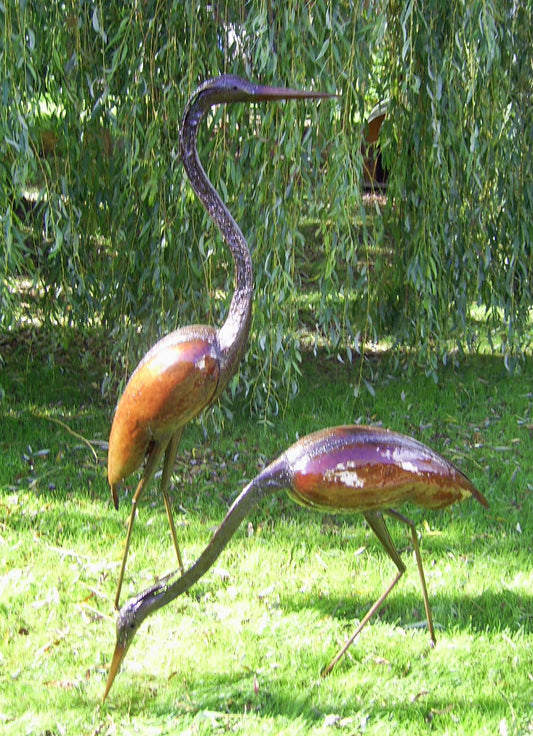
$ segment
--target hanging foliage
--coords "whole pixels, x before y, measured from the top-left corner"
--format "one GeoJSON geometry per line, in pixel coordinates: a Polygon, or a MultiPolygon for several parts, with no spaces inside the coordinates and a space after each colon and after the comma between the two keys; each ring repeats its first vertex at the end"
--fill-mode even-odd
{"type": "Polygon", "coordinates": [[[440,361],[449,359],[451,347],[474,346],[483,333],[511,362],[527,348],[531,292],[532,240],[532,6],[507,2],[368,2],[180,2],[105,3],[94,0],[68,0],[62,3],[4,3],[0,7],[3,22],[0,127],[0,325],[7,330],[23,318],[36,318],[34,301],[22,314],[20,285],[38,295],[40,320],[102,325],[109,336],[118,377],[125,378],[142,353],[160,336],[180,324],[223,321],[233,286],[233,267],[225,246],[188,186],[178,154],[178,128],[188,96],[205,77],[232,72],[258,81],[337,92],[337,100],[247,107],[240,105],[214,111],[200,137],[200,158],[251,243],[256,291],[250,347],[232,390],[244,392],[253,408],[267,415],[277,412],[297,389],[302,351],[322,346],[350,361],[367,339],[393,339],[436,375],[440,361]],[[384,97],[391,99],[380,139],[390,180],[385,210],[363,198],[362,144],[365,116],[384,97]],[[470,320],[472,304],[482,308],[482,323],[470,320]]]}
{"type": "Polygon", "coordinates": [[[533,231],[531,208],[533,203],[531,177],[533,129],[532,80],[532,4],[480,0],[467,3],[391,3],[384,55],[390,62],[385,68],[385,81],[391,100],[383,153],[392,171],[387,214],[395,245],[404,254],[391,269],[390,289],[383,313],[385,322],[399,315],[401,322],[396,337],[419,350],[419,358],[426,361],[428,372],[436,373],[439,359],[447,359],[452,341],[460,348],[474,347],[480,336],[479,325],[470,319],[472,304],[481,307],[488,339],[499,338],[498,342],[510,367],[515,357],[529,344],[528,324],[533,297],[531,282],[533,231]]]}

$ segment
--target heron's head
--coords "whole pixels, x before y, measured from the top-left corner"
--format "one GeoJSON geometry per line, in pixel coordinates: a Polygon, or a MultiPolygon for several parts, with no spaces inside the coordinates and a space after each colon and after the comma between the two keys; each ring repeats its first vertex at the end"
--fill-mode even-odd
{"type": "Polygon", "coordinates": [[[208,101],[208,106],[222,103],[247,102],[292,99],[298,99],[311,98],[318,99],[334,96],[328,93],[299,90],[290,88],[266,86],[252,83],[235,75],[223,75],[208,80],[198,88],[195,98],[203,97],[208,101]]]}
{"type": "Polygon", "coordinates": [[[103,699],[105,701],[124,658],[140,626],[144,620],[154,609],[158,608],[159,597],[166,586],[166,577],[163,581],[153,586],[136,597],[129,600],[119,611],[116,626],[116,644],[109,671],[103,699]]]}

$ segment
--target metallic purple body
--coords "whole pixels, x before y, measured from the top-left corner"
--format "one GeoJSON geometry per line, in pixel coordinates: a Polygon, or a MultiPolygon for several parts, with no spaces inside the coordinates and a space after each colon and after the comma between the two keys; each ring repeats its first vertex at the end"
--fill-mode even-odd
{"type": "Polygon", "coordinates": [[[467,477],[454,465],[438,453],[413,438],[381,428],[353,425],[322,430],[306,436],[292,446],[263,473],[280,473],[280,465],[287,478],[288,492],[294,500],[305,506],[338,512],[368,511],[395,507],[407,501],[426,508],[442,508],[471,496],[487,507],[487,502],[467,477]]]}

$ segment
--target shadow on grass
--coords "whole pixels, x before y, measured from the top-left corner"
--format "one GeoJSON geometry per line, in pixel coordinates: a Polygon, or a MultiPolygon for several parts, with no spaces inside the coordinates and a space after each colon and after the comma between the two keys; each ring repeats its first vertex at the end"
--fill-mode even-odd
{"type": "MultiPolygon", "coordinates": [[[[53,375],[65,377],[59,384],[61,399],[67,406],[70,402],[69,387],[76,396],[84,387],[79,377],[86,378],[85,388],[94,382],[100,384],[107,372],[112,378],[111,396],[118,394],[118,384],[124,377],[122,368],[113,362],[107,329],[95,325],[88,327],[75,327],[68,325],[48,324],[44,326],[34,325],[22,326],[0,334],[0,367],[4,366],[4,379],[12,374],[19,385],[25,382],[28,391],[35,387],[35,376],[47,377],[53,375]]],[[[360,369],[359,361],[339,363],[337,347],[307,346],[304,340],[301,349],[302,353],[300,395],[305,395],[307,389],[322,385],[329,381],[345,385],[351,398],[354,380],[358,380],[360,369]]],[[[440,369],[439,382],[445,384],[462,379],[460,374],[480,376],[486,381],[504,379],[511,381],[531,372],[533,361],[528,355],[519,366],[520,370],[514,378],[505,368],[503,357],[497,354],[468,354],[457,357],[458,372],[452,360],[440,369]]],[[[423,368],[417,368],[414,359],[405,371],[405,363],[409,362],[406,351],[398,346],[383,349],[366,349],[364,354],[378,391],[382,382],[399,381],[403,383],[413,380],[429,385],[434,381],[425,375],[423,368]]],[[[127,345],[138,361],[156,340],[147,345],[145,337],[141,331],[137,346],[127,345]]],[[[238,411],[248,406],[246,398],[240,399],[231,403],[238,411]]],[[[56,401],[56,396],[41,391],[40,396],[46,403],[56,401]]],[[[410,355],[415,355],[411,348],[410,355]]]]}
{"type": "MultiPolygon", "coordinates": [[[[486,590],[477,595],[458,593],[454,595],[440,593],[429,596],[435,624],[437,642],[440,632],[463,631],[477,633],[507,631],[513,633],[520,631],[526,634],[533,633],[533,594],[525,594],[505,589],[496,591],[486,590]]],[[[349,636],[351,625],[355,629],[357,623],[365,615],[382,591],[377,589],[375,597],[354,594],[353,598],[339,597],[327,595],[311,596],[287,596],[281,593],[279,599],[282,612],[296,615],[313,607],[321,617],[330,617],[346,622],[346,632],[349,636]]],[[[382,621],[392,626],[397,625],[405,629],[425,627],[425,611],[421,592],[403,592],[397,588],[402,585],[403,577],[368,625],[372,627],[372,621],[382,621]]]]}

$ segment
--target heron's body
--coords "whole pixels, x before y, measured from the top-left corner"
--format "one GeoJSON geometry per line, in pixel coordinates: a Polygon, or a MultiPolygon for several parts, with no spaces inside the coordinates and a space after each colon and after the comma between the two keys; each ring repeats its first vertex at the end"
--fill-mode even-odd
{"type": "Polygon", "coordinates": [[[470,495],[478,496],[478,491],[464,474],[435,451],[414,439],[385,429],[355,425],[323,430],[310,434],[291,446],[273,466],[268,466],[263,472],[264,476],[279,473],[278,464],[284,467],[289,479],[288,492],[295,501],[305,506],[328,511],[345,512],[362,512],[395,507],[407,501],[426,508],[443,508],[470,495]]]}
{"type": "Polygon", "coordinates": [[[221,372],[221,357],[216,329],[205,326],[190,326],[176,331],[161,340],[147,353],[130,378],[116,411],[109,441],[108,464],[108,477],[114,496],[117,484],[130,475],[142,465],[152,444],[166,444],[171,436],[213,402],[219,391],[221,372]]]}
{"type": "Polygon", "coordinates": [[[284,489],[299,503],[312,508],[340,512],[361,512],[398,569],[395,577],[361,621],[355,632],[324,671],[329,673],[405,572],[405,566],[391,538],[383,517],[384,513],[409,526],[418,567],[431,642],[436,642],[415,524],[393,508],[408,501],[425,508],[442,508],[471,496],[483,505],[488,506],[486,499],[457,467],[432,449],[408,436],[383,429],[356,425],[334,427],[316,432],[299,440],[257,475],[246,487],[235,501],[199,558],[183,575],[173,573],[126,603],[120,611],[117,622],[117,641],[104,697],[109,691],[127,650],[143,620],[188,590],[214,563],[228,543],[244,518],[262,498],[284,489]]]}
{"type": "Polygon", "coordinates": [[[328,94],[257,85],[229,74],[207,81],[196,90],[187,105],[180,131],[180,152],[185,171],[198,198],[219,229],[231,253],[235,266],[235,288],[225,322],[220,328],[201,325],[180,328],[161,340],[145,355],[132,375],[119,402],[114,416],[109,440],[108,459],[108,477],[114,504],[118,508],[118,484],[146,463],[140,481],[134,494],[115,600],[117,609],[137,504],[154,474],[162,456],[164,457],[161,487],[179,565],[183,569],[168,493],[171,473],[184,426],[218,398],[236,371],[244,353],[250,327],[253,290],[252,263],[246,240],[234,219],[209,180],[198,157],[197,146],[198,127],[213,104],[327,97],[328,94]]]}

